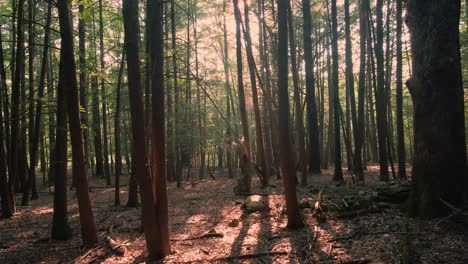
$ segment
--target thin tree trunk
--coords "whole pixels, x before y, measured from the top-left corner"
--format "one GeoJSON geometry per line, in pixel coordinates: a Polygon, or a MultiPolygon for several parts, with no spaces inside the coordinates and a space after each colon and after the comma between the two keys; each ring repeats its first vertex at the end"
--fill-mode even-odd
{"type": "Polygon", "coordinates": [[[334,162],[335,167],[333,179],[336,181],[343,181],[341,154],[340,127],[340,110],[339,91],[338,52],[338,35],[337,28],[338,30],[337,19],[337,13],[336,0],[332,0],[331,12],[332,22],[332,62],[333,60],[332,66],[333,70],[332,75],[332,83],[333,95],[334,107],[333,105],[334,113],[334,139],[335,151],[334,162]]]}
{"type": "Polygon", "coordinates": [[[234,11],[236,23],[236,46],[237,70],[238,92],[239,110],[241,118],[243,136],[242,147],[241,155],[242,169],[242,175],[238,185],[234,188],[236,193],[250,193],[251,182],[252,178],[253,170],[253,166],[251,161],[250,140],[248,125],[247,112],[245,104],[245,95],[243,79],[242,51],[241,34],[241,15],[238,4],[238,0],[233,0],[234,7],[234,11]]]}
{"type": "Polygon", "coordinates": [[[321,161],[319,143],[319,132],[317,114],[317,110],[315,94],[315,90],[314,65],[312,53],[312,41],[311,37],[312,33],[312,27],[310,4],[310,0],[303,0],[303,10],[304,14],[303,23],[304,57],[305,63],[306,85],[307,120],[308,124],[309,147],[308,145],[309,153],[309,158],[308,162],[309,166],[309,172],[314,173],[321,173],[321,161]]]}
{"type": "Polygon", "coordinates": [[[397,4],[396,17],[397,22],[396,33],[397,50],[396,52],[397,56],[396,75],[396,110],[397,138],[398,165],[398,177],[402,179],[406,178],[406,160],[404,132],[403,113],[403,99],[402,60],[402,0],[396,0],[397,4]]]}
{"type": "MultiPolygon", "coordinates": [[[[52,8],[52,4],[49,3],[48,6],[46,28],[44,39],[44,46],[42,58],[39,83],[38,88],[38,98],[36,106],[35,115],[30,121],[34,124],[32,125],[33,129],[30,136],[32,142],[30,142],[31,147],[30,152],[30,165],[28,175],[28,185],[26,191],[23,196],[22,205],[27,205],[29,201],[29,197],[30,191],[32,191],[32,195],[31,199],[37,199],[38,197],[37,191],[35,187],[35,180],[36,176],[35,169],[37,164],[40,135],[41,135],[42,122],[42,104],[44,95],[45,83],[46,72],[47,70],[48,46],[50,35],[51,13],[52,8]]],[[[32,109],[29,110],[33,113],[32,109]]]]}
{"type": "Polygon", "coordinates": [[[297,49],[295,41],[294,30],[293,22],[292,17],[293,16],[290,1],[288,1],[288,21],[290,50],[291,60],[291,66],[293,78],[293,95],[295,110],[295,119],[296,137],[296,141],[298,152],[298,160],[297,160],[299,171],[301,174],[301,184],[306,187],[307,184],[307,168],[305,146],[305,136],[303,120],[303,110],[300,96],[299,77],[299,70],[297,56],[297,49]]]}
{"type": "Polygon", "coordinates": [[[281,165],[285,195],[288,220],[287,227],[293,229],[302,227],[303,225],[297,202],[296,185],[295,187],[296,176],[292,154],[291,139],[289,128],[289,107],[288,84],[288,35],[287,12],[289,4],[289,0],[278,0],[278,91],[279,113],[279,123],[282,124],[279,128],[280,147],[281,159],[281,165]]]}
{"type": "MultiPolygon", "coordinates": [[[[102,112],[103,130],[103,145],[104,167],[104,172],[106,180],[106,185],[111,185],[111,180],[109,162],[109,148],[108,144],[107,113],[106,87],[105,85],[104,78],[100,77],[101,95],[102,112]]],[[[104,40],[103,15],[102,17],[103,11],[102,0],[99,0],[99,34],[100,46],[99,44],[100,50],[100,73],[104,74],[105,67],[104,58],[104,40]]]]}
{"type": "Polygon", "coordinates": [[[358,99],[358,116],[357,125],[354,129],[355,132],[354,137],[355,148],[354,157],[354,173],[356,174],[358,181],[364,181],[363,161],[362,152],[364,143],[365,133],[364,115],[365,93],[365,84],[366,71],[365,73],[366,65],[366,43],[367,17],[366,7],[367,5],[366,0],[362,0],[359,7],[360,17],[360,61],[359,76],[358,99]]]}
{"type": "Polygon", "coordinates": [[[270,177],[270,164],[268,164],[265,155],[265,151],[263,135],[263,129],[261,119],[256,80],[256,66],[252,50],[252,43],[250,31],[249,6],[248,5],[247,0],[243,0],[244,2],[244,6],[245,28],[244,37],[246,41],[246,50],[247,54],[250,77],[255,118],[255,125],[256,139],[258,155],[258,159],[260,162],[262,174],[262,186],[265,187],[268,185],[268,181],[270,177]]]}
{"type": "Polygon", "coordinates": [[[119,206],[120,204],[120,177],[122,170],[122,165],[121,142],[121,134],[120,130],[121,124],[121,95],[122,77],[124,68],[125,60],[125,43],[122,53],[121,61],[119,69],[117,84],[116,95],[116,102],[114,122],[115,144],[115,192],[114,205],[119,206]]]}
{"type": "Polygon", "coordinates": [[[387,120],[386,109],[384,71],[383,37],[383,0],[377,0],[376,13],[376,20],[377,24],[376,33],[375,52],[377,65],[377,76],[376,99],[377,122],[379,153],[380,177],[380,181],[388,181],[388,156],[386,143],[387,137],[387,120]]]}
{"type": "MultiPolygon", "coordinates": [[[[56,132],[55,149],[54,153],[55,155],[53,168],[54,178],[53,220],[52,225],[51,238],[57,240],[69,240],[73,235],[68,223],[67,202],[67,169],[68,165],[67,152],[67,111],[63,110],[67,108],[65,88],[61,79],[60,78],[57,87],[57,98],[56,121],[56,132]]],[[[60,68],[63,68],[64,61],[60,59],[60,68]]],[[[63,51],[63,45],[62,43],[61,58],[63,51]]]]}

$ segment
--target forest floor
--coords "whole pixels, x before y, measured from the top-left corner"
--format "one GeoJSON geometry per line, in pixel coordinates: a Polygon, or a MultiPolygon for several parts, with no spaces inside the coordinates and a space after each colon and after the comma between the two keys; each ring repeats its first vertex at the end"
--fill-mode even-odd
{"type": "MultiPolygon", "coordinates": [[[[260,194],[266,209],[248,214],[242,209],[245,197],[235,196],[233,192],[234,180],[225,178],[219,172],[214,174],[217,180],[206,180],[184,183],[182,188],[176,188],[175,183],[169,183],[169,210],[171,245],[174,253],[166,258],[162,263],[388,263],[468,263],[468,226],[451,218],[426,221],[407,219],[401,209],[402,204],[382,201],[378,194],[384,188],[395,188],[399,194],[399,185],[377,183],[378,166],[369,166],[365,185],[352,184],[351,178],[346,178],[346,184],[337,186],[330,181],[332,170],[324,171],[323,175],[310,175],[308,187],[298,186],[298,194],[306,226],[298,230],[286,230],[287,218],[285,212],[285,203],[280,180],[274,180],[268,188],[260,189],[258,179],[253,180],[253,193],[260,194]],[[314,205],[321,192],[321,206],[324,212],[325,222],[317,223],[318,217],[314,217],[314,205]]],[[[69,190],[69,221],[73,231],[73,239],[69,241],[49,241],[49,233],[51,228],[53,195],[49,194],[47,186],[41,191],[39,200],[32,201],[30,206],[18,206],[18,211],[11,220],[0,220],[0,263],[140,263],[145,261],[145,244],[140,222],[141,208],[113,207],[114,189],[106,186],[102,179],[93,179],[91,185],[96,221],[101,243],[95,248],[82,250],[81,245],[78,210],[75,192],[69,190]]],[[[126,203],[127,186],[121,189],[121,204],[126,203]]],[[[122,182],[129,182],[125,176],[122,182]]]]}

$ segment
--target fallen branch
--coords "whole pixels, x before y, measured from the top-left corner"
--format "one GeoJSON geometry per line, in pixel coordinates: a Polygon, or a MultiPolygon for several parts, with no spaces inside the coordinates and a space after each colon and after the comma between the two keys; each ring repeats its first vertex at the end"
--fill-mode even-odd
{"type": "Polygon", "coordinates": [[[224,257],[212,259],[209,261],[225,261],[239,259],[245,259],[262,257],[267,256],[287,255],[289,254],[285,251],[274,251],[272,252],[264,252],[247,254],[224,257]]]}
{"type": "Polygon", "coordinates": [[[195,240],[207,238],[223,238],[225,234],[219,233],[215,231],[214,232],[210,230],[209,232],[203,235],[189,238],[183,239],[171,239],[171,241],[180,241],[195,240]]]}

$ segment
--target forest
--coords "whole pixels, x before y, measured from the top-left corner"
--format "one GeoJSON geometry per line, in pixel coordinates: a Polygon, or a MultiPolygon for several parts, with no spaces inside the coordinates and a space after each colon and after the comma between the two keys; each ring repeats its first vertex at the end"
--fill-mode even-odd
{"type": "Polygon", "coordinates": [[[404,263],[468,263],[468,170],[467,166],[468,52],[468,0],[54,0],[0,0],[0,263],[404,263]]]}

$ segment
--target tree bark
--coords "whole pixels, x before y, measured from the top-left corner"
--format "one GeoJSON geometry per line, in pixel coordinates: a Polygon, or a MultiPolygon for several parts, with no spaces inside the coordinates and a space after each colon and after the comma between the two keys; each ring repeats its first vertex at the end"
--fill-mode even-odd
{"type": "Polygon", "coordinates": [[[304,51],[306,82],[306,93],[307,115],[308,128],[309,146],[309,158],[308,162],[309,166],[309,172],[314,173],[321,173],[320,165],[321,165],[319,141],[319,134],[315,93],[314,65],[312,53],[312,43],[311,34],[312,36],[311,19],[310,0],[303,0],[303,29],[304,51]]]}
{"type": "Polygon", "coordinates": [[[303,225],[297,202],[296,185],[295,186],[296,176],[292,152],[291,141],[291,137],[288,124],[289,124],[288,67],[288,34],[287,11],[289,4],[289,0],[278,0],[278,81],[279,123],[282,124],[279,128],[281,166],[285,195],[288,220],[287,227],[293,229],[302,227],[303,225]]]}
{"type": "Polygon", "coordinates": [[[414,121],[414,155],[410,200],[410,215],[424,218],[438,217],[450,214],[452,210],[441,202],[441,199],[457,208],[463,208],[464,196],[468,189],[465,135],[464,100],[460,54],[460,37],[459,26],[461,5],[459,1],[437,1],[409,0],[407,7],[408,13],[407,22],[411,33],[413,77],[406,83],[413,99],[414,121]]]}
{"type": "Polygon", "coordinates": [[[155,196],[153,190],[153,182],[147,165],[147,161],[145,133],[143,99],[141,85],[141,78],[138,42],[139,33],[138,4],[138,0],[123,0],[123,12],[125,36],[125,47],[127,55],[127,69],[133,69],[128,71],[128,80],[130,103],[131,116],[132,120],[133,154],[132,162],[135,175],[139,182],[142,207],[142,223],[145,236],[148,253],[148,259],[153,260],[158,259],[159,254],[158,245],[158,228],[155,224],[156,220],[155,196]]]}
{"type": "Polygon", "coordinates": [[[244,6],[245,28],[244,37],[246,41],[246,49],[249,69],[252,92],[255,120],[255,126],[256,138],[258,154],[258,159],[260,162],[262,174],[262,186],[267,187],[270,176],[270,166],[267,162],[264,145],[263,130],[261,119],[257,88],[256,77],[256,66],[252,50],[252,43],[250,31],[249,10],[248,4],[246,0],[242,0],[244,1],[244,6]]]}
{"type": "Polygon", "coordinates": [[[402,72],[402,3],[403,0],[396,0],[397,4],[396,17],[397,22],[396,33],[397,58],[396,73],[396,112],[397,118],[396,122],[397,126],[397,141],[398,163],[398,177],[402,179],[406,178],[406,161],[405,144],[404,135],[403,112],[403,98],[402,91],[403,93],[402,72]]]}
{"type": "Polygon", "coordinates": [[[366,93],[365,89],[366,81],[366,49],[367,27],[367,13],[366,8],[368,0],[362,0],[359,7],[360,17],[360,64],[359,71],[358,98],[358,114],[356,127],[354,127],[355,134],[354,135],[355,150],[354,155],[354,173],[356,174],[358,181],[364,181],[363,160],[362,153],[364,140],[365,136],[364,111],[365,97],[366,93]]]}
{"type": "Polygon", "coordinates": [[[235,193],[242,193],[246,194],[250,193],[251,182],[252,178],[253,166],[251,161],[250,140],[248,125],[247,112],[245,102],[245,95],[243,79],[242,51],[241,34],[241,15],[238,4],[238,0],[233,0],[236,25],[236,46],[237,70],[238,92],[239,110],[241,118],[242,127],[243,135],[243,142],[241,139],[242,147],[241,145],[242,150],[241,157],[242,175],[240,180],[235,188],[235,193]]]}
{"type": "Polygon", "coordinates": [[[120,130],[121,124],[121,94],[122,78],[125,62],[125,43],[122,53],[121,61],[119,69],[117,84],[116,95],[116,101],[114,122],[115,144],[115,192],[114,205],[119,206],[120,204],[120,177],[122,170],[122,165],[121,142],[121,134],[120,130]]]}
{"type": "Polygon", "coordinates": [[[336,0],[332,0],[331,12],[332,28],[332,80],[333,98],[334,104],[333,106],[334,120],[333,124],[334,128],[334,146],[335,144],[334,163],[335,168],[334,171],[333,180],[338,181],[343,181],[343,179],[341,153],[340,126],[340,112],[339,89],[338,54],[338,38],[337,11],[336,0]]]}
{"type": "Polygon", "coordinates": [[[165,136],[164,95],[164,60],[163,37],[163,5],[162,0],[155,0],[152,4],[148,6],[151,16],[153,16],[150,32],[152,70],[152,78],[151,82],[152,88],[152,143],[152,170],[155,198],[156,219],[155,223],[159,230],[157,254],[158,258],[163,258],[171,253],[169,238],[168,219],[168,203],[166,181],[166,157],[165,146],[166,140],[165,136]]]}
{"type": "Polygon", "coordinates": [[[384,73],[383,35],[383,0],[377,0],[376,13],[376,22],[377,26],[376,30],[375,53],[376,57],[377,73],[376,102],[377,119],[378,141],[379,151],[380,181],[388,181],[389,177],[388,172],[388,157],[386,141],[387,141],[387,124],[385,86],[384,73]]]}
{"type": "MultiPolygon", "coordinates": [[[[69,123],[71,138],[73,163],[75,168],[77,184],[77,190],[81,229],[83,244],[86,246],[95,246],[98,242],[97,233],[94,216],[91,205],[91,201],[89,195],[89,190],[83,142],[83,132],[81,127],[78,94],[78,88],[76,76],[76,66],[75,62],[72,26],[72,21],[70,11],[70,4],[69,0],[61,0],[57,3],[59,14],[60,28],[62,44],[62,62],[60,72],[60,77],[64,86],[67,103],[67,110],[69,118],[69,123]]],[[[58,111],[63,111],[63,109],[58,109],[58,111]]]]}

